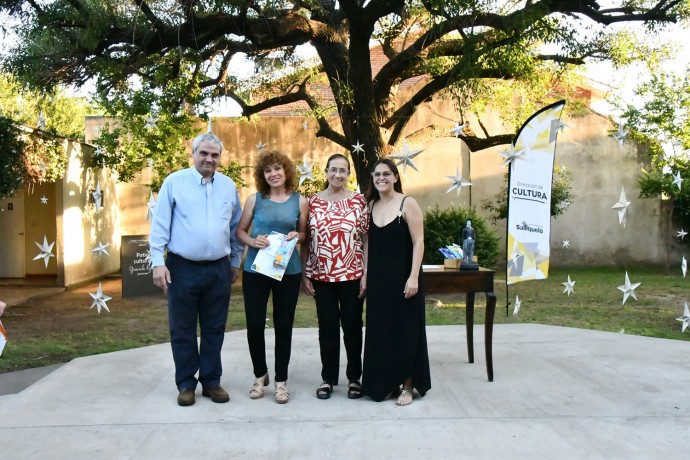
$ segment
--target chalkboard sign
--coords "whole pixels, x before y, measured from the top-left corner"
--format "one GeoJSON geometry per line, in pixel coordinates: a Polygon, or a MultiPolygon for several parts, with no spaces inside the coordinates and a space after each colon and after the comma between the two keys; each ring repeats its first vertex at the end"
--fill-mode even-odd
{"type": "Polygon", "coordinates": [[[120,257],[122,281],[122,297],[131,297],[161,294],[163,292],[153,284],[151,260],[148,237],[147,235],[130,235],[121,237],[121,253],[120,257]]]}

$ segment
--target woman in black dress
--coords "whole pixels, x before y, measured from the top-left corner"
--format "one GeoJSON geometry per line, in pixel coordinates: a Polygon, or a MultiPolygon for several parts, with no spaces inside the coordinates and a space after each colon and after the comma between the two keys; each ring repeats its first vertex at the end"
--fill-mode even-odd
{"type": "Polygon", "coordinates": [[[424,248],[423,237],[423,215],[414,198],[403,195],[398,169],[390,159],[381,159],[375,163],[369,188],[367,192],[371,215],[369,230],[366,330],[363,366],[363,393],[380,402],[393,393],[400,391],[396,404],[403,406],[412,403],[414,388],[422,397],[431,387],[425,325],[425,304],[421,268],[424,248]]]}

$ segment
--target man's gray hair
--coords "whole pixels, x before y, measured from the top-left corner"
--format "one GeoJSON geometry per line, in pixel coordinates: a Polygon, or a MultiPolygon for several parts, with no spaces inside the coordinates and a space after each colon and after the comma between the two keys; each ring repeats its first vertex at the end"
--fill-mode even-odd
{"type": "Polygon", "coordinates": [[[223,148],[223,144],[221,140],[214,134],[209,132],[207,132],[197,136],[192,143],[192,152],[196,152],[196,151],[201,142],[207,142],[215,144],[220,146],[220,152],[222,155],[223,148]]]}

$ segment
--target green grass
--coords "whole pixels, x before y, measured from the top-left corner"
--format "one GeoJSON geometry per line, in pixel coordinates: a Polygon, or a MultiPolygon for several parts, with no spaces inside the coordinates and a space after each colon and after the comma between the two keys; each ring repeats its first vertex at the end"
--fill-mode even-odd
{"type": "MultiPolygon", "coordinates": [[[[628,269],[631,282],[642,282],[635,291],[639,301],[631,297],[621,306],[622,294],[616,287],[624,283],[625,269],[552,269],[547,280],[520,283],[509,288],[510,308],[506,317],[506,287],[498,282],[495,286],[497,298],[496,324],[533,323],[590,329],[680,340],[690,340],[690,329],[681,333],[681,323],[675,319],[682,314],[684,302],[690,300],[690,279],[683,278],[679,269],[667,274],[655,269],[639,268],[628,269]],[[574,293],[568,296],[562,292],[568,275],[575,281],[574,293]],[[516,293],[523,302],[518,316],[512,316],[513,304],[516,293]]],[[[0,361],[0,373],[68,361],[77,357],[140,347],[169,341],[166,309],[160,300],[132,304],[127,308],[117,308],[116,299],[110,313],[95,314],[87,308],[72,311],[68,314],[60,311],[41,312],[41,301],[26,307],[27,312],[2,318],[10,337],[0,361]]],[[[427,296],[427,325],[461,325],[465,323],[464,295],[427,296]],[[440,300],[443,305],[437,307],[430,297],[440,300]]],[[[295,327],[317,327],[314,299],[301,294],[297,306],[295,327]]],[[[227,331],[245,329],[244,310],[240,287],[234,287],[227,331]]],[[[475,324],[484,323],[485,297],[479,293],[476,297],[475,324]]],[[[268,326],[272,325],[269,300],[268,326]]]]}

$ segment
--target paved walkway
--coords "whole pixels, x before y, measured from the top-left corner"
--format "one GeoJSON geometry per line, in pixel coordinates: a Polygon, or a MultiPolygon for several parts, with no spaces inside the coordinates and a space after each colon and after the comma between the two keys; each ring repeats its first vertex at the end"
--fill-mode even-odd
{"type": "MultiPolygon", "coordinates": [[[[232,397],[229,404],[215,404],[197,392],[197,404],[184,408],[177,406],[169,344],[160,345],[77,359],[61,367],[19,393],[0,397],[0,447],[3,459],[133,459],[246,458],[263,459],[458,459],[534,458],[687,459],[690,442],[690,345],[686,342],[549,326],[519,324],[496,326],[494,345],[495,382],[487,382],[480,325],[475,331],[477,363],[467,364],[464,326],[428,327],[433,389],[408,407],[397,408],[393,401],[347,400],[344,385],[338,386],[331,400],[321,401],[314,396],[320,369],[316,329],[295,329],[289,386],[291,401],[285,405],[276,404],[269,393],[261,400],[253,401],[247,396],[252,377],[244,331],[227,333],[224,347],[225,385],[232,397]]],[[[273,347],[273,333],[266,331],[269,350],[273,347]]]]}

